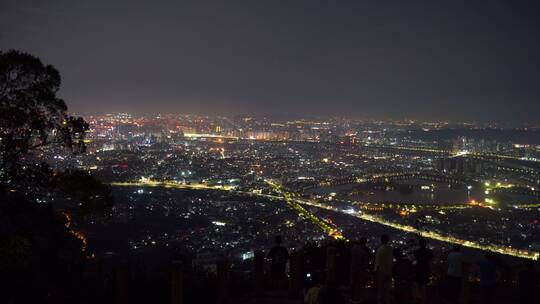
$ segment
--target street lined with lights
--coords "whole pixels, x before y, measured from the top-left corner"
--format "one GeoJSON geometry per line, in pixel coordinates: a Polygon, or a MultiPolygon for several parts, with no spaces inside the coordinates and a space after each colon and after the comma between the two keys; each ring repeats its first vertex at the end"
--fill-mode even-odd
{"type": "Polygon", "coordinates": [[[204,184],[183,184],[172,181],[163,181],[141,180],[134,182],[119,182],[111,183],[111,185],[124,187],[128,186],[151,187],[158,187],[182,189],[209,190],[229,191],[233,193],[254,196],[285,200],[287,204],[304,216],[308,218],[332,237],[336,239],[346,239],[341,234],[338,229],[307,210],[302,206],[309,206],[344,214],[363,220],[379,224],[409,233],[414,233],[426,238],[449,243],[459,244],[466,247],[522,258],[536,260],[540,259],[540,252],[532,251],[494,244],[484,244],[432,231],[427,231],[410,226],[397,223],[387,220],[381,217],[369,214],[349,208],[341,209],[314,201],[293,198],[292,194],[282,190],[280,186],[269,180],[265,180],[278,195],[263,194],[254,192],[239,191],[229,186],[212,186],[204,184]]]}

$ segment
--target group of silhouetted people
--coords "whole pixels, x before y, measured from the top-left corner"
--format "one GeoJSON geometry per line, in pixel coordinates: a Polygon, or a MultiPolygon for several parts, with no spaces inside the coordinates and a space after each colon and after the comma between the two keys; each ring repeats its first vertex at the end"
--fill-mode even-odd
{"type": "MultiPolygon", "coordinates": [[[[361,238],[352,245],[350,253],[350,262],[349,293],[351,303],[361,303],[367,301],[366,286],[373,281],[378,304],[403,303],[428,303],[428,286],[431,275],[431,266],[434,255],[432,250],[428,248],[426,239],[420,238],[418,244],[418,248],[412,252],[412,261],[405,256],[401,248],[390,247],[388,235],[381,235],[380,244],[375,253],[368,247],[366,238],[361,238]]],[[[468,277],[466,270],[466,261],[460,245],[455,244],[447,257],[447,269],[444,281],[446,299],[451,304],[459,302],[464,284],[468,277]]],[[[478,272],[481,303],[491,304],[497,292],[497,286],[500,276],[499,266],[495,255],[489,252],[476,264],[478,272]]],[[[344,303],[344,299],[335,282],[328,282],[324,283],[323,276],[319,274],[313,274],[311,278],[313,284],[304,292],[304,300],[305,304],[344,303]]],[[[535,270],[533,261],[529,261],[525,269],[519,273],[517,290],[519,294],[520,303],[534,304],[537,300],[538,285],[540,280],[540,274],[535,270]]],[[[286,282],[286,266],[289,256],[287,249],[281,246],[281,237],[275,237],[276,245],[270,250],[268,257],[271,261],[271,277],[274,282],[286,282]]]]}
{"type": "MultiPolygon", "coordinates": [[[[425,239],[420,239],[419,248],[414,252],[415,264],[404,256],[401,248],[392,248],[389,244],[389,239],[388,235],[381,235],[381,245],[376,249],[374,256],[372,251],[367,245],[367,238],[361,238],[351,247],[350,272],[350,297],[351,303],[363,303],[369,296],[364,293],[373,273],[373,279],[377,293],[377,303],[389,304],[394,299],[393,303],[409,303],[415,301],[419,303],[425,303],[430,271],[430,264],[433,257],[432,251],[427,248],[427,243],[425,239]]],[[[338,303],[344,299],[332,293],[336,290],[334,286],[317,283],[307,291],[304,302],[308,304],[327,303],[338,303]],[[324,301],[332,295],[332,302],[324,301]]]]}
{"type": "MultiPolygon", "coordinates": [[[[497,294],[497,288],[500,278],[500,272],[498,263],[495,255],[490,252],[486,252],[481,260],[476,264],[479,276],[480,298],[481,303],[488,304],[492,304],[497,294]]],[[[462,286],[467,278],[464,274],[464,270],[466,262],[460,245],[454,244],[452,250],[449,254],[447,260],[448,267],[447,274],[447,298],[451,304],[458,303],[462,292],[462,286]]],[[[537,302],[538,285],[540,278],[540,274],[535,270],[533,261],[528,261],[525,269],[519,273],[517,290],[520,303],[527,304],[533,304],[537,302]]]]}
{"type": "MultiPolygon", "coordinates": [[[[421,237],[419,241],[419,248],[413,252],[414,264],[407,258],[403,256],[403,251],[399,248],[392,249],[388,244],[389,240],[387,235],[382,235],[381,244],[376,251],[374,261],[375,286],[377,290],[377,304],[390,304],[393,293],[394,303],[427,303],[427,288],[431,273],[430,266],[434,256],[432,250],[427,248],[427,241],[421,237]],[[390,292],[393,280],[394,292],[390,292]]],[[[446,292],[446,298],[451,303],[458,303],[462,294],[462,287],[466,279],[464,270],[466,262],[460,244],[453,244],[451,252],[447,255],[446,292]]],[[[491,304],[496,296],[500,273],[496,257],[493,253],[487,252],[481,260],[476,264],[478,270],[480,293],[480,303],[491,304]]],[[[521,303],[534,304],[537,300],[538,287],[540,276],[534,267],[534,263],[529,261],[525,270],[520,272],[518,282],[519,299],[521,303]]],[[[357,299],[358,291],[351,291],[353,301],[357,299]]]]}

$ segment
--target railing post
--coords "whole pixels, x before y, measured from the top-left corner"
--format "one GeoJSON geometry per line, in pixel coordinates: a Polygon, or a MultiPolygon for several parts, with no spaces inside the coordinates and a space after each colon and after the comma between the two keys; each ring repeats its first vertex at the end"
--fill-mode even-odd
{"type": "Polygon", "coordinates": [[[301,293],[303,285],[303,265],[302,254],[299,252],[293,252],[291,256],[290,263],[290,296],[293,298],[298,298],[301,293]]]}
{"type": "Polygon", "coordinates": [[[129,270],[127,261],[123,261],[116,267],[116,279],[115,277],[116,285],[116,304],[129,304],[129,280],[130,278],[129,274],[129,270]]]}
{"type": "Polygon", "coordinates": [[[463,267],[463,272],[461,292],[460,296],[458,299],[458,303],[469,303],[469,302],[471,298],[471,286],[470,279],[471,269],[471,265],[467,263],[463,267]]]}
{"type": "Polygon", "coordinates": [[[259,296],[263,294],[264,290],[264,264],[265,264],[263,251],[259,250],[254,251],[253,273],[253,281],[255,294],[259,296]]]}
{"type": "Polygon", "coordinates": [[[183,288],[184,272],[183,274],[184,269],[182,261],[177,260],[172,262],[171,270],[170,283],[170,304],[183,304],[183,288]]]}
{"type": "Polygon", "coordinates": [[[92,288],[98,287],[96,291],[95,289],[95,293],[97,294],[97,298],[103,301],[105,296],[105,290],[107,289],[105,277],[104,272],[104,267],[102,258],[96,257],[94,261],[95,263],[95,273],[96,281],[93,283],[97,285],[92,288]]]}
{"type": "Polygon", "coordinates": [[[229,264],[227,259],[221,259],[217,261],[217,295],[216,299],[218,304],[223,304],[228,302],[229,292],[229,264]]]}
{"type": "Polygon", "coordinates": [[[326,280],[329,282],[335,282],[337,277],[337,271],[336,266],[337,268],[337,261],[336,263],[337,257],[337,251],[335,247],[331,246],[329,246],[326,251],[326,280]]]}
{"type": "Polygon", "coordinates": [[[100,284],[102,284],[104,280],[105,275],[104,274],[104,264],[102,259],[100,258],[95,258],[95,265],[96,275],[100,284]]]}

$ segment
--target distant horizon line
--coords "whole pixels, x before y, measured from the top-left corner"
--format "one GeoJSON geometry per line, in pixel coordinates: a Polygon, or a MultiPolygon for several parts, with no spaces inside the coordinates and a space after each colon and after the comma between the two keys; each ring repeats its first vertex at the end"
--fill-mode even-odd
{"type": "Polygon", "coordinates": [[[514,128],[540,128],[540,123],[526,122],[518,123],[512,122],[490,121],[457,121],[448,119],[434,120],[429,120],[417,118],[402,117],[398,118],[387,117],[383,118],[352,117],[337,115],[306,115],[287,113],[275,114],[255,114],[251,113],[223,114],[216,114],[189,112],[149,112],[145,113],[120,111],[106,112],[72,111],[67,111],[72,115],[87,117],[114,115],[128,115],[132,117],[167,116],[191,116],[211,118],[223,118],[227,119],[234,118],[278,119],[281,120],[286,119],[307,120],[311,119],[320,120],[342,120],[355,122],[374,123],[411,123],[430,124],[465,125],[476,126],[480,125],[511,126],[514,128]]]}

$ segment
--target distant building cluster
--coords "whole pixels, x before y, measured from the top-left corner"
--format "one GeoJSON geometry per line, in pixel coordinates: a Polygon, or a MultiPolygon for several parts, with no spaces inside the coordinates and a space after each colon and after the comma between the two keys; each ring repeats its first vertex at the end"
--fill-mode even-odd
{"type": "MultiPolygon", "coordinates": [[[[341,236],[354,240],[369,231],[393,234],[395,242],[406,244],[411,238],[411,229],[440,235],[439,239],[470,240],[474,246],[514,254],[533,255],[540,250],[539,224],[537,220],[540,210],[540,142],[523,142],[523,130],[516,130],[518,135],[508,137],[508,130],[501,133],[489,126],[409,121],[355,121],[343,119],[307,119],[289,120],[240,116],[231,118],[188,115],[131,116],[127,113],[85,117],[91,123],[87,138],[88,153],[76,156],[53,148],[40,155],[56,169],[77,168],[86,170],[111,185],[117,202],[113,214],[115,224],[110,232],[127,241],[115,250],[147,250],[159,246],[188,248],[202,260],[227,251],[238,259],[250,257],[249,250],[265,247],[274,235],[283,235],[293,248],[308,241],[321,241],[341,236]],[[302,205],[305,201],[317,204],[302,205]],[[131,232],[125,235],[128,226],[131,232]]],[[[99,250],[111,250],[107,244],[100,241],[97,231],[89,241],[99,250]]]]}

